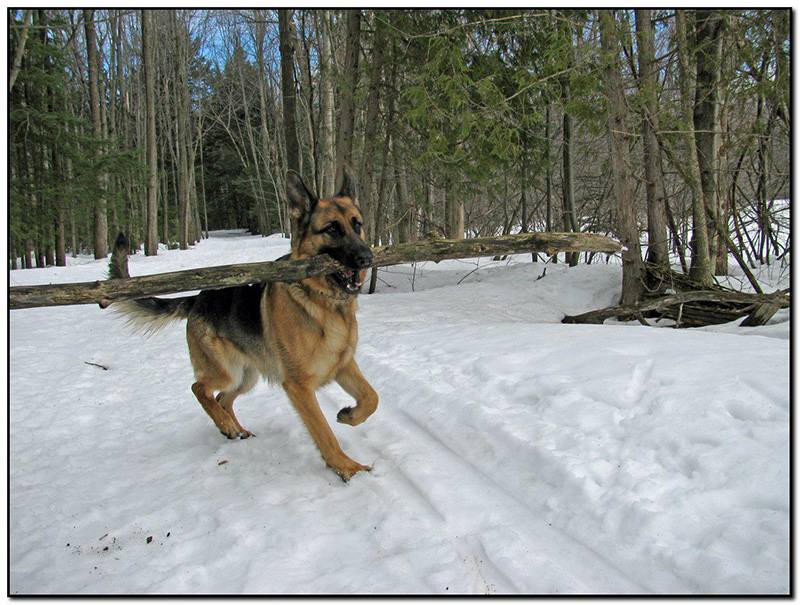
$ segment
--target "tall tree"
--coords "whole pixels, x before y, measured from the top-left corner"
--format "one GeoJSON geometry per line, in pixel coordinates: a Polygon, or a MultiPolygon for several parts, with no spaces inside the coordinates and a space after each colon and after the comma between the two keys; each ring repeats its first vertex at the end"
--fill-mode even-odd
{"type": "Polygon", "coordinates": [[[141,14],[143,67],[145,82],[146,130],[147,164],[148,170],[147,193],[147,203],[145,239],[145,255],[150,256],[156,255],[158,248],[157,219],[157,196],[158,184],[157,180],[158,164],[156,134],[155,93],[155,72],[156,68],[151,37],[151,11],[142,9],[141,14]]]}
{"type": "MultiPolygon", "coordinates": [[[[93,137],[99,142],[102,138],[102,129],[99,88],[99,61],[94,18],[94,9],[84,9],[83,14],[86,43],[89,87],[89,101],[91,116],[93,137]]],[[[104,186],[104,178],[98,174],[99,193],[94,208],[94,237],[93,242],[95,259],[106,258],[108,253],[108,230],[104,186]]],[[[98,146],[98,159],[102,152],[98,146]]]]}
{"type": "Polygon", "coordinates": [[[720,213],[717,179],[718,153],[720,142],[720,73],[722,63],[722,46],[725,21],[719,10],[696,10],[696,81],[693,120],[701,185],[708,221],[712,228],[708,233],[709,253],[709,263],[715,261],[719,235],[713,227],[726,228],[716,220],[720,213]]]}
{"type": "Polygon", "coordinates": [[[333,56],[330,30],[331,10],[316,11],[319,54],[319,89],[320,93],[319,102],[320,111],[319,154],[318,188],[321,192],[335,191],[336,181],[334,114],[335,109],[333,80],[334,74],[333,56]]]}
{"type": "Polygon", "coordinates": [[[599,19],[601,43],[603,55],[603,81],[608,104],[607,119],[613,190],[616,199],[617,229],[619,238],[624,247],[622,252],[623,266],[623,280],[620,304],[631,304],[640,300],[644,293],[644,281],[645,273],[641,255],[632,180],[631,179],[632,169],[626,123],[628,112],[619,58],[619,37],[618,22],[613,10],[599,10],[599,19]]]}
{"type": "Polygon", "coordinates": [[[300,151],[297,132],[296,87],[294,72],[294,48],[292,42],[292,31],[294,27],[292,21],[292,9],[279,9],[278,13],[281,67],[281,82],[284,130],[286,154],[286,168],[297,171],[301,171],[300,160],[300,151]]]}
{"type": "Polygon", "coordinates": [[[384,58],[384,48],[386,44],[385,23],[379,19],[375,23],[375,30],[372,42],[372,62],[365,120],[363,154],[357,173],[359,177],[359,185],[358,189],[362,210],[368,215],[365,222],[369,225],[375,210],[372,189],[374,175],[378,167],[377,156],[377,143],[379,120],[379,96],[383,70],[384,58]]]}
{"type": "Polygon", "coordinates": [[[186,48],[186,42],[178,9],[174,9],[170,13],[173,37],[174,52],[173,71],[174,84],[173,89],[173,111],[175,156],[177,167],[176,181],[179,207],[179,245],[182,250],[188,249],[191,217],[190,198],[190,182],[188,130],[188,86],[186,48]]]}
{"type": "MultiPolygon", "coordinates": [[[[570,21],[564,19],[561,26],[566,44],[567,68],[568,72],[561,78],[562,89],[561,94],[564,108],[562,125],[563,131],[562,164],[562,183],[564,227],[565,231],[579,232],[580,228],[577,219],[575,204],[575,195],[573,161],[573,118],[569,108],[572,98],[570,83],[571,72],[574,64],[573,27],[570,21]]],[[[566,259],[570,266],[576,266],[579,259],[579,253],[565,253],[566,259]]]]}
{"type": "Polygon", "coordinates": [[[692,252],[690,275],[697,283],[710,284],[712,280],[712,275],[708,241],[707,214],[705,204],[705,196],[702,185],[694,124],[694,113],[693,74],[691,68],[687,26],[686,10],[676,10],[676,25],[675,29],[676,45],[679,68],[679,78],[681,110],[680,129],[683,134],[684,142],[687,149],[687,158],[685,164],[685,176],[690,187],[692,196],[692,238],[691,242],[692,252]]]}
{"type": "Polygon", "coordinates": [[[343,79],[340,94],[341,100],[339,116],[340,117],[337,138],[336,183],[337,192],[344,178],[344,166],[352,166],[353,142],[356,109],[355,104],[355,94],[358,81],[358,71],[360,48],[361,18],[361,11],[357,9],[350,9],[345,11],[345,59],[343,71],[343,79]]]}
{"type": "Polygon", "coordinates": [[[655,61],[655,49],[651,9],[637,9],[635,13],[639,66],[638,81],[641,97],[642,131],[647,205],[648,245],[647,262],[666,268],[669,264],[669,255],[666,224],[666,197],[661,152],[656,133],[659,129],[658,112],[658,97],[655,61]]]}
{"type": "Polygon", "coordinates": [[[22,20],[22,26],[18,33],[12,62],[9,74],[9,93],[13,90],[22,62],[33,10],[26,10],[22,20]]]}

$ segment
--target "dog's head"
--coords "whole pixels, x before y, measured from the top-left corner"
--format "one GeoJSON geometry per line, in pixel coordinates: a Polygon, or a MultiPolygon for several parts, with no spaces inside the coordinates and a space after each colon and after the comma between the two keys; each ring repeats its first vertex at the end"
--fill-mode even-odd
{"type": "Polygon", "coordinates": [[[292,258],[307,258],[326,253],[346,268],[333,274],[306,279],[302,281],[315,289],[337,296],[346,295],[357,295],[366,277],[367,269],[373,263],[373,255],[365,240],[362,228],[363,220],[358,204],[355,180],[350,170],[345,167],[343,184],[338,194],[329,198],[319,199],[306,187],[299,174],[290,170],[286,178],[286,188],[290,211],[296,228],[292,238],[292,258]]]}

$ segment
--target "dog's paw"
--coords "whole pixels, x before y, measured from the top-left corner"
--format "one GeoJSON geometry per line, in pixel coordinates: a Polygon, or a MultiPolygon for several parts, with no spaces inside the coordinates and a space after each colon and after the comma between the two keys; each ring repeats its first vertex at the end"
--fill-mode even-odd
{"type": "Polygon", "coordinates": [[[368,466],[357,463],[351,460],[350,463],[338,467],[331,466],[332,470],[337,473],[344,482],[348,482],[357,472],[369,472],[373,469],[369,466],[368,466]]]}
{"type": "Polygon", "coordinates": [[[250,437],[255,437],[256,434],[246,430],[232,430],[228,431],[220,429],[221,434],[231,440],[240,439],[246,439],[250,437]]]}
{"type": "Polygon", "coordinates": [[[355,409],[351,407],[347,407],[340,410],[337,415],[337,421],[340,423],[352,425],[356,424],[353,415],[355,409]]]}

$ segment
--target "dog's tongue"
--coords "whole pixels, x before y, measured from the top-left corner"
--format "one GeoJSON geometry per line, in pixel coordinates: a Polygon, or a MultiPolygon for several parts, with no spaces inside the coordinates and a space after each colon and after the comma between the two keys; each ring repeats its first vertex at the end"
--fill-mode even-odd
{"type": "Polygon", "coordinates": [[[343,269],[340,273],[344,280],[346,289],[353,292],[357,291],[360,286],[362,285],[358,278],[359,278],[358,272],[348,269],[343,269]]]}

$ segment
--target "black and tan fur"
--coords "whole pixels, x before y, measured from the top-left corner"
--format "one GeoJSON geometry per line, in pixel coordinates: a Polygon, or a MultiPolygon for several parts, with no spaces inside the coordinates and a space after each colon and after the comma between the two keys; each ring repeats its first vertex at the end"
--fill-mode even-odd
{"type": "MultiPolygon", "coordinates": [[[[301,417],[328,466],[346,480],[358,472],[372,470],[348,457],[342,450],[317,401],[315,391],[334,379],[357,403],[339,411],[337,421],[354,426],[364,422],[378,407],[378,395],[362,375],[354,357],[358,337],[356,297],[373,257],[361,230],[362,217],[359,209],[352,175],[346,170],[343,188],[336,197],[319,200],[307,189],[297,172],[287,173],[287,194],[295,226],[289,258],[296,259],[327,253],[350,270],[331,275],[308,278],[296,283],[270,283],[203,291],[195,296],[165,299],[149,298],[115,304],[111,306],[145,331],[157,330],[173,320],[187,319],[187,340],[195,377],[192,391],[222,434],[232,439],[253,436],[238,421],[232,408],[237,397],[253,388],[260,376],[281,385],[301,417]]],[[[127,277],[127,247],[123,237],[115,247],[110,266],[110,277],[127,277]]]]}

